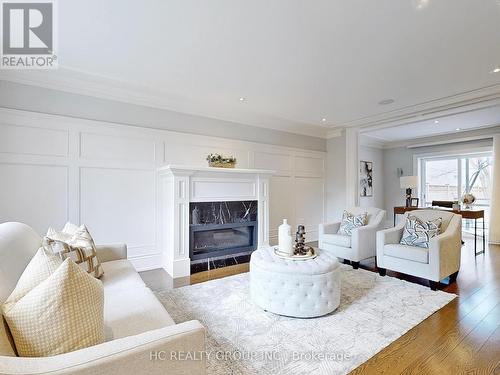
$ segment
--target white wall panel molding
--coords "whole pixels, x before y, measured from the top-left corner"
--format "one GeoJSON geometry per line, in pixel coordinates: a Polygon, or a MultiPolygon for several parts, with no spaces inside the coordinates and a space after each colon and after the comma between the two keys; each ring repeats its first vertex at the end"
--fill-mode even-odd
{"type": "Polygon", "coordinates": [[[159,253],[155,248],[157,243],[156,234],[156,176],[153,170],[146,170],[113,168],[80,167],[80,192],[79,207],[80,217],[79,222],[87,225],[98,243],[107,243],[126,242],[129,247],[128,253],[131,258],[159,253]]]}
{"type": "Polygon", "coordinates": [[[324,176],[325,162],[324,158],[315,157],[307,156],[294,156],[295,174],[296,177],[312,177],[321,178],[324,176]]]}
{"type": "Polygon", "coordinates": [[[0,179],[1,183],[0,192],[0,222],[7,221],[18,221],[27,223],[42,235],[46,233],[49,225],[62,227],[69,217],[69,196],[68,167],[63,165],[16,163],[0,162],[0,179]]]}
{"type": "Polygon", "coordinates": [[[252,168],[263,169],[267,169],[276,171],[275,176],[291,176],[293,168],[292,165],[292,158],[290,153],[267,152],[263,151],[258,151],[253,153],[253,164],[252,168]]]}
{"type": "MultiPolygon", "coordinates": [[[[234,155],[238,160],[237,168],[267,169],[276,170],[277,174],[271,177],[266,188],[266,202],[269,212],[269,240],[275,244],[277,240],[277,227],[286,217],[292,225],[305,224],[309,240],[315,240],[317,225],[324,220],[324,206],[325,152],[320,152],[251,142],[138,127],[23,111],[0,108],[0,178],[2,182],[0,202],[0,222],[14,220],[24,221],[43,234],[49,226],[62,227],[67,220],[88,225],[98,242],[128,242],[130,259],[139,270],[157,268],[165,263],[161,253],[163,235],[174,235],[162,226],[162,219],[157,209],[159,200],[156,169],[166,164],[174,164],[207,167],[206,154],[216,152],[234,155]]],[[[176,260],[179,267],[185,267],[185,257],[176,260]]],[[[258,186],[254,186],[252,193],[260,191],[258,186]]]]}
{"type": "Polygon", "coordinates": [[[4,123],[0,120],[0,153],[6,153],[24,155],[44,156],[67,157],[69,152],[69,135],[67,130],[53,129],[46,129],[28,126],[13,125],[4,123]]]}
{"type": "Polygon", "coordinates": [[[80,133],[80,158],[92,160],[117,160],[148,163],[154,163],[156,156],[154,140],[148,139],[143,140],[130,137],[122,137],[114,135],[105,135],[86,132],[80,133]]]}
{"type": "Polygon", "coordinates": [[[357,129],[346,129],[346,193],[346,207],[359,206],[358,184],[359,172],[359,144],[358,140],[359,134],[357,129]]]}

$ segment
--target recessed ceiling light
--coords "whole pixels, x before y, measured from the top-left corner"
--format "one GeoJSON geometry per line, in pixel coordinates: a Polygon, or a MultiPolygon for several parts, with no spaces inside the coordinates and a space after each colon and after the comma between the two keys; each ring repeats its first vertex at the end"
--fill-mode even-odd
{"type": "Polygon", "coordinates": [[[321,118],[323,119],[320,121],[325,122],[328,120],[326,118],[321,118]]]}
{"type": "Polygon", "coordinates": [[[494,68],[491,72],[492,73],[499,73],[500,72],[500,68],[498,67],[494,68]]]}
{"type": "Polygon", "coordinates": [[[434,123],[437,124],[439,123],[439,120],[435,120],[434,123]]]}
{"type": "Polygon", "coordinates": [[[394,103],[394,99],[386,99],[379,101],[379,103],[377,104],[382,105],[386,105],[394,103]]]}
{"type": "Polygon", "coordinates": [[[242,102],[246,100],[246,98],[244,97],[240,97],[239,100],[240,101],[242,102]]]}
{"type": "Polygon", "coordinates": [[[430,0],[414,0],[415,6],[415,7],[417,10],[421,10],[425,8],[429,5],[430,0]]]}
{"type": "Polygon", "coordinates": [[[461,130],[461,128],[457,128],[454,130],[459,131],[461,130]]]}

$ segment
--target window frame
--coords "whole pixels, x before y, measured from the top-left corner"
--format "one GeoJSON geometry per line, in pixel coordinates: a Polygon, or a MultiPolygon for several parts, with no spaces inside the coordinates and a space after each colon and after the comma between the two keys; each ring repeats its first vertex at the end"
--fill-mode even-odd
{"type": "MultiPolygon", "coordinates": [[[[462,169],[463,159],[469,159],[477,157],[493,157],[492,149],[473,152],[457,152],[440,155],[426,155],[428,156],[422,155],[418,156],[416,160],[418,164],[417,167],[417,174],[419,178],[418,195],[424,206],[430,205],[432,201],[427,201],[425,185],[426,181],[426,162],[444,160],[456,160],[457,164],[457,196],[459,200],[462,195],[461,189],[463,185],[467,191],[468,189],[468,179],[463,181],[464,175],[463,177],[462,169]]],[[[465,173],[467,175],[470,163],[466,163],[465,173]]],[[[477,206],[482,207],[488,207],[491,205],[481,204],[478,203],[477,206]]]]}

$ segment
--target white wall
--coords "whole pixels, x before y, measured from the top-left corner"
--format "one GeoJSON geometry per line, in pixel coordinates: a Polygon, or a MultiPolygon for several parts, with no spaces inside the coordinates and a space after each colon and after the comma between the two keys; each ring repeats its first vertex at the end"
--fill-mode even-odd
{"type": "Polygon", "coordinates": [[[326,151],[326,141],[322,138],[270,129],[256,127],[234,122],[186,114],[178,112],[127,103],[28,85],[19,84],[0,80],[0,107],[21,110],[72,117],[76,118],[115,123],[195,134],[204,135],[291,147],[302,148],[322,151],[326,151]]]}
{"type": "Polygon", "coordinates": [[[161,130],[113,124],[105,122],[0,108],[0,221],[22,221],[32,226],[40,233],[44,233],[50,225],[60,229],[68,221],[87,224],[98,243],[126,242],[129,247],[129,257],[139,270],[155,268],[160,264],[158,237],[155,231],[157,216],[156,168],[167,164],[206,165],[205,156],[213,151],[236,155],[239,168],[273,169],[277,171],[271,183],[270,237],[276,239],[278,226],[283,218],[288,218],[292,225],[305,224],[309,240],[317,240],[317,224],[324,221],[325,193],[325,152],[309,150],[161,130]]]}
{"type": "Polygon", "coordinates": [[[326,213],[327,221],[331,222],[337,220],[341,217],[343,211],[346,207],[347,192],[346,191],[346,137],[344,131],[340,136],[328,139],[327,144],[327,174],[326,213]]]}
{"type": "Polygon", "coordinates": [[[381,149],[361,145],[359,148],[359,161],[369,161],[373,163],[373,197],[359,197],[359,205],[362,207],[375,207],[383,209],[384,207],[384,171],[383,150],[381,149]]]}

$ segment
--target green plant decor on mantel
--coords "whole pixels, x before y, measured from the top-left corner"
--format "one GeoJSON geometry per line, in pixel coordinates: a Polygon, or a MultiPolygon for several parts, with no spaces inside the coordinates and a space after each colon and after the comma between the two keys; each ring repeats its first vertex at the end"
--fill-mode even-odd
{"type": "Polygon", "coordinates": [[[210,167],[227,168],[234,168],[237,162],[235,157],[233,156],[224,156],[220,154],[209,154],[206,159],[207,160],[210,167]]]}

